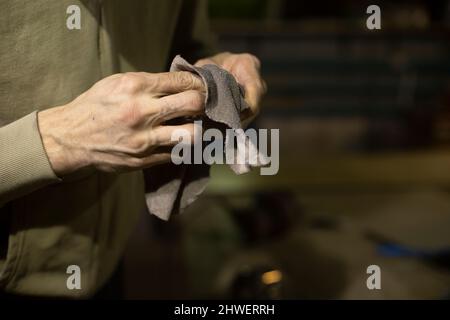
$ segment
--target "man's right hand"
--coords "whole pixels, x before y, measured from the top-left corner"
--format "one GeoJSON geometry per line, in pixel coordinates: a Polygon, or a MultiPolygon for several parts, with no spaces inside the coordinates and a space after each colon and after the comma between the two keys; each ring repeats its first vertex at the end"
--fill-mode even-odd
{"type": "Polygon", "coordinates": [[[142,73],[115,74],[100,81],[67,105],[48,109],[38,113],[39,130],[50,162],[56,174],[62,176],[86,167],[94,167],[99,170],[109,172],[126,171],[143,168],[170,161],[170,152],[165,148],[178,142],[171,140],[172,132],[177,129],[185,129],[194,134],[194,123],[175,126],[165,125],[165,121],[182,116],[198,115],[204,112],[204,99],[205,89],[201,79],[188,72],[174,72],[154,74],[142,73]]]}

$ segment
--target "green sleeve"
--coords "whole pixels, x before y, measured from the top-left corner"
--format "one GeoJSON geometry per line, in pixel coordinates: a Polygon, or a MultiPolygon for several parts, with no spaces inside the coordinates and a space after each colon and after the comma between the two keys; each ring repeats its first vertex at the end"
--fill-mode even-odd
{"type": "Polygon", "coordinates": [[[46,185],[60,180],[55,174],[50,164],[43,146],[42,140],[38,129],[37,116],[37,112],[34,112],[10,124],[0,128],[0,207],[9,201],[22,196],[46,185]]]}

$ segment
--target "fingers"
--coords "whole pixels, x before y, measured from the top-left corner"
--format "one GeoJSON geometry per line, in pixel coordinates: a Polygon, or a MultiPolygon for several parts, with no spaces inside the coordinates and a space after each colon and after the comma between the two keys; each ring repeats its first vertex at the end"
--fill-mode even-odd
{"type": "Polygon", "coordinates": [[[155,165],[171,162],[171,153],[167,152],[162,152],[160,153],[153,153],[149,155],[141,157],[131,157],[123,158],[119,161],[115,160],[116,164],[113,169],[109,166],[98,165],[98,168],[107,172],[122,172],[133,171],[137,169],[143,169],[151,167],[155,165]]]}
{"type": "Polygon", "coordinates": [[[244,87],[245,89],[245,99],[253,111],[255,111],[256,106],[258,106],[261,98],[261,91],[258,86],[254,84],[251,84],[244,87]]]}
{"type": "Polygon", "coordinates": [[[241,122],[243,127],[246,128],[259,113],[260,109],[260,102],[262,97],[266,91],[266,87],[265,82],[262,80],[258,82],[253,82],[244,86],[245,90],[245,100],[251,109],[244,110],[240,116],[241,122]]]}
{"type": "MultiPolygon", "coordinates": [[[[192,90],[187,91],[163,97],[158,100],[158,105],[160,109],[156,117],[156,123],[160,124],[166,121],[180,117],[187,116],[193,116],[202,114],[204,112],[205,102],[205,94],[198,91],[192,90]]],[[[148,110],[151,112],[153,110],[148,110]]]]}
{"type": "Polygon", "coordinates": [[[146,168],[156,165],[170,162],[171,160],[171,153],[156,153],[144,158],[142,158],[139,164],[139,168],[145,169],[146,168]]]}
{"type": "Polygon", "coordinates": [[[195,66],[203,66],[207,64],[215,64],[221,66],[222,66],[223,62],[229,57],[233,55],[232,53],[228,52],[222,52],[220,53],[215,55],[211,57],[205,58],[198,60],[195,64],[195,66]]]}
{"type": "Polygon", "coordinates": [[[259,111],[259,107],[262,97],[266,91],[264,81],[260,80],[260,78],[251,81],[247,81],[247,83],[241,83],[244,87],[245,91],[245,100],[250,107],[251,109],[252,114],[256,116],[257,115],[259,111]]]}
{"type": "Polygon", "coordinates": [[[177,144],[181,142],[183,143],[190,144],[194,143],[194,135],[201,134],[199,131],[201,129],[193,123],[186,124],[175,126],[161,126],[152,130],[151,136],[156,140],[158,146],[172,146],[177,144]]]}
{"type": "Polygon", "coordinates": [[[182,92],[190,90],[196,90],[202,92],[206,92],[206,89],[204,85],[203,80],[199,77],[190,72],[181,71],[179,72],[170,72],[154,74],[147,74],[148,82],[148,87],[149,91],[153,93],[156,92],[162,95],[165,95],[182,92]]]}
{"type": "Polygon", "coordinates": [[[260,75],[260,62],[258,58],[250,54],[238,54],[229,56],[224,62],[223,67],[234,75],[239,84],[243,86],[245,90],[245,99],[251,109],[251,114],[256,115],[259,111],[259,106],[262,95],[266,92],[266,88],[265,84],[260,75]]]}
{"type": "Polygon", "coordinates": [[[200,67],[205,66],[203,65],[214,64],[218,64],[215,61],[209,58],[206,58],[198,60],[195,64],[195,66],[200,67]]]}
{"type": "Polygon", "coordinates": [[[245,92],[245,99],[247,103],[248,103],[250,107],[252,112],[252,116],[256,116],[259,112],[260,103],[263,95],[266,93],[267,89],[266,85],[264,81],[261,77],[259,71],[259,67],[255,67],[258,65],[254,65],[251,67],[247,68],[247,72],[241,76],[242,79],[240,84],[244,86],[245,92]]]}
{"type": "Polygon", "coordinates": [[[149,157],[154,154],[171,153],[171,147],[179,143],[190,145],[195,142],[194,137],[201,137],[201,127],[191,123],[187,124],[172,126],[161,126],[140,132],[127,140],[126,144],[121,146],[115,146],[115,150],[117,153],[127,155],[134,159],[141,159],[149,157]]]}

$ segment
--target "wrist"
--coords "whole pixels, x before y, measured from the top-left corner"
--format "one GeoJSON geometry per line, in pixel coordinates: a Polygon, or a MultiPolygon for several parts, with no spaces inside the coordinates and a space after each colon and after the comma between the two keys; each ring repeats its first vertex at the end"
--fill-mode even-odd
{"type": "Polygon", "coordinates": [[[79,156],[75,156],[75,153],[73,149],[70,145],[70,139],[66,139],[67,135],[64,130],[64,106],[52,108],[38,112],[37,116],[38,122],[38,126],[42,141],[45,150],[51,166],[57,176],[61,177],[73,172],[86,166],[79,156]]]}

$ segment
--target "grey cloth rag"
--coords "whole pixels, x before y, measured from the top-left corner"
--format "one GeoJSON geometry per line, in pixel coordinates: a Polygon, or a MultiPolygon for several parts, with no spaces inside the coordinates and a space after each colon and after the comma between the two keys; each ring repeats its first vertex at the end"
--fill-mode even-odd
{"type": "MultiPolygon", "coordinates": [[[[146,201],[149,212],[164,220],[168,220],[172,214],[179,213],[196,199],[205,189],[209,179],[209,164],[183,164],[177,165],[169,163],[150,168],[145,170],[146,190],[146,201]]],[[[224,132],[226,128],[237,129],[242,129],[240,119],[240,113],[249,108],[244,98],[244,90],[236,81],[233,75],[216,65],[210,64],[199,67],[194,66],[190,64],[180,56],[176,56],[171,64],[170,71],[186,71],[191,72],[201,77],[207,89],[205,97],[205,117],[201,120],[209,127],[219,128],[224,132]]],[[[234,155],[235,160],[230,166],[237,175],[250,171],[250,166],[259,166],[267,163],[265,156],[259,153],[252,141],[245,136],[243,130],[236,130],[238,147],[234,155]],[[237,160],[240,155],[245,161],[238,164],[237,160]],[[241,153],[247,150],[245,154],[241,153]]],[[[228,143],[226,135],[225,146],[228,143]]]]}

